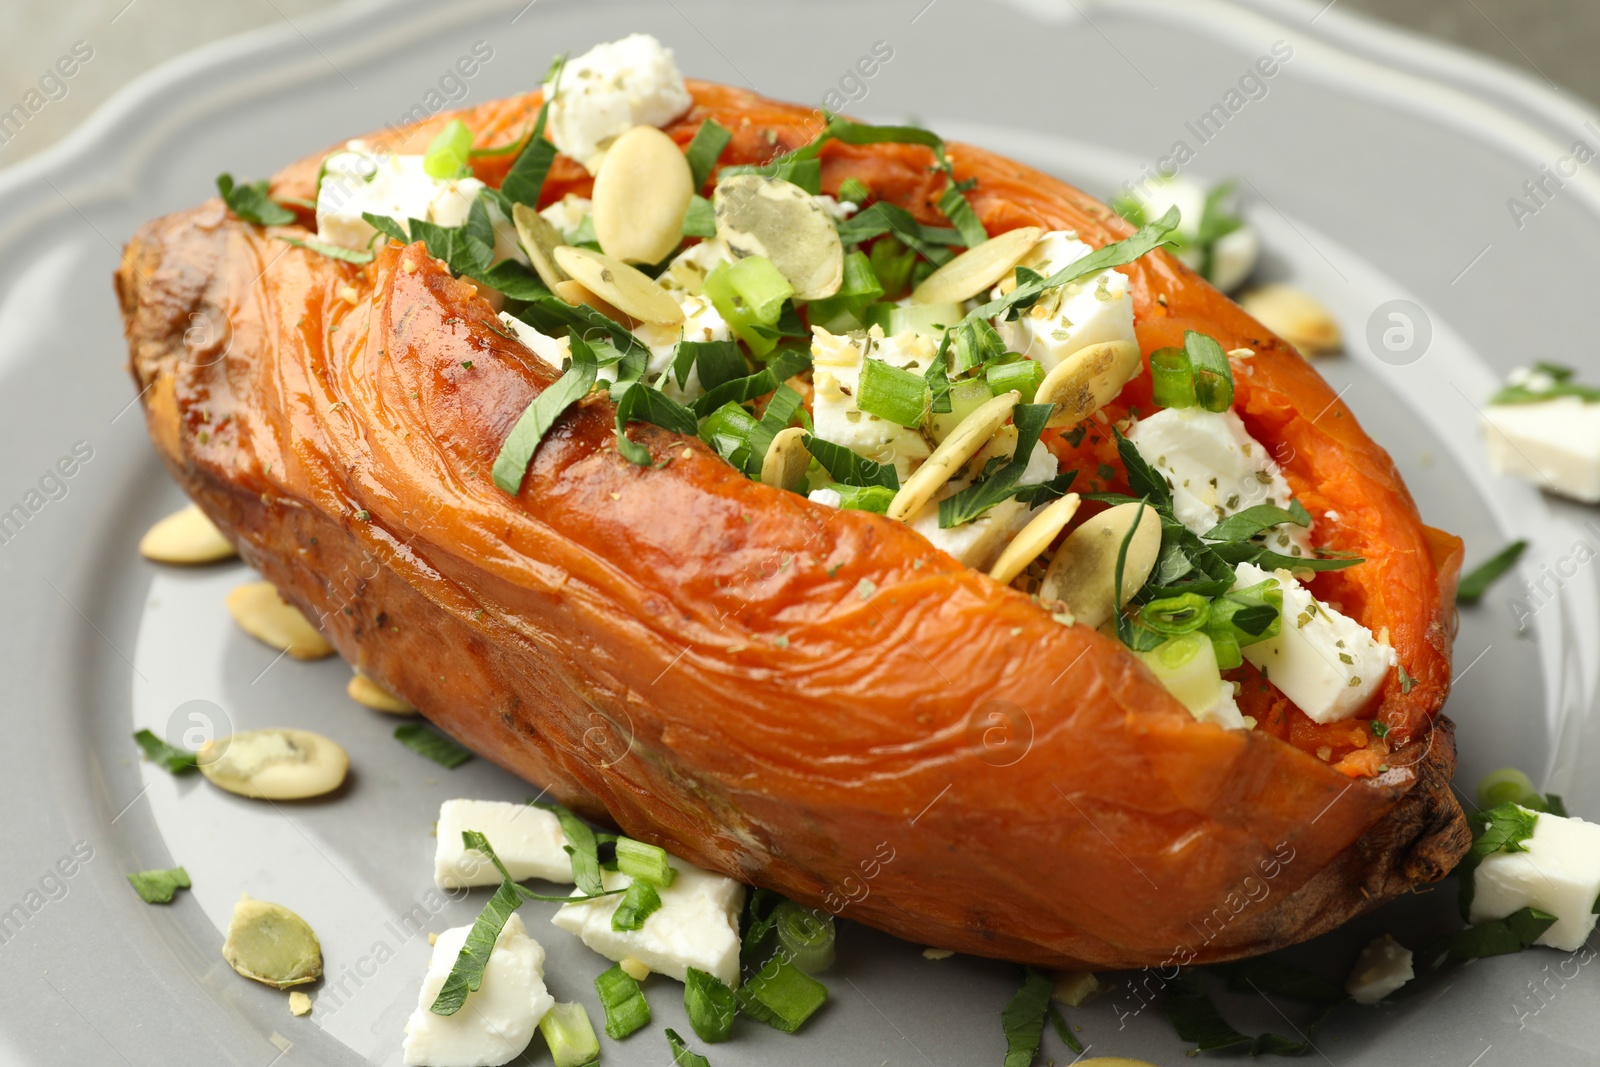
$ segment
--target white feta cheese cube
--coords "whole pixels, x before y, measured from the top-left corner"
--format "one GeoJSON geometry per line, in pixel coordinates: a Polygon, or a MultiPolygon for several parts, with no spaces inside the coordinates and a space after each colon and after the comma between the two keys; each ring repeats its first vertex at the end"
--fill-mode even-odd
{"type": "Polygon", "coordinates": [[[502,878],[484,853],[464,847],[462,833],[470,829],[484,834],[496,854],[516,881],[534,878],[571,884],[570,859],[562,848],[566,843],[556,814],[530,805],[504,802],[455,799],[442,803],[436,830],[435,881],[440,888],[498,885],[502,878]]]}
{"type": "Polygon", "coordinates": [[[1596,925],[1595,904],[1600,895],[1600,824],[1538,812],[1532,836],[1521,842],[1526,851],[1495,852],[1484,859],[1473,873],[1474,890],[1469,919],[1475,924],[1505,917],[1522,908],[1530,906],[1557,916],[1557,921],[1535,943],[1572,952],[1584,945],[1596,925]]]}
{"type": "Polygon", "coordinates": [[[1347,979],[1345,990],[1356,1003],[1367,1005],[1376,1003],[1404,985],[1414,977],[1412,952],[1397,942],[1389,934],[1375,939],[1364,948],[1347,979]]]}
{"type": "Polygon", "coordinates": [[[1227,729],[1243,729],[1254,726],[1254,720],[1247,721],[1240,711],[1236,701],[1238,684],[1223,679],[1216,702],[1208,709],[1192,713],[1198,721],[1212,722],[1227,729]]]}
{"type": "Polygon", "coordinates": [[[499,319],[513,336],[545,363],[556,369],[563,368],[570,357],[570,340],[566,338],[557,339],[544,334],[532,326],[506,312],[500,312],[499,319]]]}
{"type": "Polygon", "coordinates": [[[1377,640],[1369,629],[1317,600],[1289,571],[1280,569],[1270,573],[1248,562],[1237,564],[1235,588],[1253,586],[1269,578],[1277,579],[1283,595],[1280,635],[1242,648],[1242,655],[1313,721],[1324,724],[1353,717],[1367,705],[1397,661],[1393,648],[1377,640]]]}
{"type": "MultiPolygon", "coordinates": [[[[1125,435],[1146,462],[1167,480],[1172,489],[1175,517],[1196,534],[1204,534],[1226,517],[1253,506],[1265,504],[1287,508],[1293,494],[1276,462],[1265,447],[1253,439],[1237,414],[1230,410],[1216,413],[1199,408],[1168,409],[1137,421],[1125,435]]],[[[1286,523],[1266,533],[1265,544],[1271,551],[1294,556],[1311,555],[1310,528],[1286,523]]]]}
{"type": "Polygon", "coordinates": [[[1243,285],[1253,272],[1260,256],[1261,243],[1259,235],[1254,227],[1246,223],[1214,241],[1212,245],[1209,279],[1214,286],[1225,293],[1232,293],[1243,285]]]}
{"type": "MultiPolygon", "coordinates": [[[[1129,278],[1110,268],[1061,287],[1046,291],[1037,302],[1012,321],[997,320],[993,323],[1008,349],[1040,362],[1047,374],[1074,352],[1089,345],[1122,340],[1135,341],[1129,278]]],[[[1048,277],[1093,251],[1070,231],[1052,231],[1044,234],[1020,264],[1048,277]]],[[[997,287],[993,295],[999,297],[1002,291],[997,287]]]]}
{"type": "MultiPolygon", "coordinates": [[[[970,568],[986,570],[992,565],[1006,545],[1027,524],[1031,509],[1013,498],[1002,501],[972,521],[946,529],[939,528],[937,500],[925,506],[909,520],[908,525],[935,546],[970,568]]],[[[949,483],[939,495],[941,499],[964,487],[966,483],[949,483]]]]}
{"type": "Polygon", "coordinates": [[[932,451],[919,429],[907,428],[860,410],[856,401],[865,348],[871,357],[917,373],[924,372],[937,352],[933,342],[920,334],[902,333],[886,339],[876,325],[865,335],[835,335],[820,327],[813,327],[813,417],[816,436],[842,446],[872,461],[894,465],[903,481],[932,451]]]}
{"type": "Polygon", "coordinates": [[[602,43],[565,64],[556,87],[546,82],[542,89],[550,105],[546,130],[558,150],[582,163],[594,174],[601,154],[619,136],[637,125],[664,126],[688,110],[693,102],[671,51],[652,36],[636,33],[614,42],[602,43]]]}
{"type": "Polygon", "coordinates": [[[1490,462],[1497,472],[1512,474],[1555,493],[1588,503],[1600,503],[1600,404],[1569,396],[1519,404],[1488,405],[1483,411],[1490,462]]]}
{"type": "MultiPolygon", "coordinates": [[[[675,857],[671,862],[678,872],[672,886],[658,889],[662,906],[648,917],[640,930],[614,931],[610,922],[621,900],[620,895],[563,905],[552,918],[553,924],[578,936],[590,949],[616,962],[632,956],[653,971],[684,981],[689,966],[710,973],[731,987],[738,984],[740,972],[739,920],[746,888],[735,880],[697,868],[675,857]]],[[[607,871],[602,873],[606,890],[626,888],[633,880],[623,873],[607,871]]]]}
{"type": "Polygon", "coordinates": [[[496,1067],[519,1057],[527,1047],[538,1024],[554,1002],[543,981],[545,953],[540,944],[528,936],[521,917],[513,914],[507,921],[495,943],[484,971],[482,985],[454,1015],[443,1016],[429,1010],[453,967],[472,926],[460,926],[441,933],[434,944],[417,1005],[407,1022],[402,1061],[409,1067],[496,1067]]]}

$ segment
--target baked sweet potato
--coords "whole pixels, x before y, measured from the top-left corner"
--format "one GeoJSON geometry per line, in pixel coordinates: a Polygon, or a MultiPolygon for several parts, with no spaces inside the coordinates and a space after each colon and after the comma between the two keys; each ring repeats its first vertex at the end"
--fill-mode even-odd
{"type": "MultiPolygon", "coordinates": [[[[1231,959],[1306,939],[1453,867],[1469,836],[1448,784],[1455,758],[1449,722],[1436,717],[1449,685],[1459,541],[1424,526],[1392,463],[1310,365],[1172,257],[1159,251],[1132,264],[1138,336],[1147,354],[1193,328],[1257,353],[1239,373],[1237,408],[1315,516],[1340,512],[1331,545],[1360,551],[1365,564],[1318,577],[1318,593],[1390,640],[1412,682],[1390,681],[1376,712],[1390,727],[1373,760],[1330,764],[1315,725],[1279,700],[1257,730],[1228,730],[1195,721],[1120,644],[1087,627],[1059,625],[1029,597],[962,566],[903,525],[863,511],[837,511],[746,479],[698,440],[635,424],[656,465],[641,468],[617,454],[610,400],[595,393],[566,413],[542,444],[518,497],[497,490],[488,471],[512,424],[556,374],[504,333],[483,293],[414,246],[389,245],[362,267],[279,242],[304,230],[246,225],[214,201],[146,224],[130,243],[117,278],[134,376],[157,449],[175,479],[266,577],[323,626],[342,655],[463,743],[582,812],[697,863],[922,943],[1035,964],[1127,967],[1231,959]],[[206,340],[191,330],[195,314],[227,328],[206,340]]],[[[975,148],[952,146],[956,176],[978,179],[969,197],[991,234],[1024,224],[1073,229],[1094,246],[1130,232],[1104,205],[1048,176],[975,148]]],[[[759,162],[811,138],[822,116],[723,87],[690,82],[696,106],[668,130],[682,144],[711,116],[736,134],[722,162],[759,162]]],[[[823,152],[825,190],[849,175],[930,223],[945,180],[922,147],[832,145],[823,152]]],[[[537,93],[460,113],[485,148],[517,141],[540,103],[537,93]]],[[[272,182],[275,197],[313,198],[320,154],[289,167],[272,182]]],[[[372,138],[394,151],[420,151],[451,114],[372,138]]],[[[587,188],[582,168],[558,158],[545,197],[587,188]]],[[[477,176],[496,185],[510,160],[480,160],[477,176]]],[[[1130,385],[1119,404],[1147,403],[1147,377],[1130,385]]]]}

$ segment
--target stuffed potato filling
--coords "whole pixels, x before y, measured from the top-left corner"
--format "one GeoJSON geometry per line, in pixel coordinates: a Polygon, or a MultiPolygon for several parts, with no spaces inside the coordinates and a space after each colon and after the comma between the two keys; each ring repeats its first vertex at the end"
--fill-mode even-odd
{"type": "Polygon", "coordinates": [[[1123,642],[1197,719],[1231,729],[1284,728],[1287,715],[1321,728],[1314,751],[1354,776],[1383,770],[1384,730],[1367,712],[1398,661],[1387,640],[1315,594],[1318,573],[1361,564],[1360,558],[1319,550],[1318,528],[1338,519],[1303,507],[1273,454],[1234,408],[1234,378],[1254,355],[1191,331],[1182,346],[1142,352],[1125,265],[1176,239],[1181,216],[1174,206],[1124,240],[1095,250],[1070,230],[986,230],[939,137],[917,127],[869,126],[830,115],[813,141],[759,166],[717,166],[732,133],[708,118],[684,147],[659,130],[688,110],[690,98],[669,52],[637,35],[552,68],[540,114],[500,189],[471,178],[472,131],[454,122],[421,157],[389,156],[358,141],[327,158],[317,196],[318,245],[343,259],[368,254],[377,237],[425,241],[435,256],[490,287],[506,332],[564,375],[531,406],[495,462],[495,483],[515,494],[543,432],[565,405],[603,388],[617,405],[617,449],[637,464],[653,458],[627,431],[640,421],[697,436],[746,476],[826,507],[872,512],[912,527],[934,547],[1034,599],[1064,625],[1090,625],[1123,642]],[[888,142],[925,146],[943,225],[928,225],[850,176],[823,193],[821,151],[833,140],[855,145],[888,142]],[[558,148],[594,174],[591,196],[541,197],[543,178],[558,148]],[[1086,462],[1097,445],[1114,446],[1115,461],[1086,462]]]}

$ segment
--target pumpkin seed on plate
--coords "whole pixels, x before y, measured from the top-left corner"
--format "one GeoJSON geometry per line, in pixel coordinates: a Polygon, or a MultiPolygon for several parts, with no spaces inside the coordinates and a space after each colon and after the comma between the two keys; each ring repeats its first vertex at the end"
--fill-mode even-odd
{"type": "Polygon", "coordinates": [[[1311,357],[1337,352],[1342,345],[1342,335],[1338,324],[1326,307],[1318,300],[1302,290],[1285,284],[1272,284],[1244,293],[1239,302],[1246,312],[1291,345],[1304,356],[1311,357]]]}
{"type": "Polygon", "coordinates": [[[1021,227],[998,235],[955,257],[936,270],[912,291],[911,300],[914,304],[960,303],[991,288],[1012,271],[1036,244],[1044,231],[1038,227],[1021,227]]]}
{"type": "Polygon", "coordinates": [[[764,484],[782,489],[788,489],[797,485],[805,473],[811,458],[803,443],[805,432],[801,427],[789,427],[775,434],[763,463],[759,480],[764,484]]]}
{"type": "Polygon", "coordinates": [[[298,659],[320,659],[332,654],[333,648],[326,638],[294,607],[286,602],[270,582],[260,581],[238,586],[227,595],[226,604],[231,615],[244,631],[271,647],[298,659]]]}
{"type": "Polygon", "coordinates": [[[654,126],[640,125],[628,130],[613,143],[596,173],[592,196],[592,219],[597,240],[605,253],[625,262],[654,264],[665,258],[679,244],[686,215],[695,191],[692,173],[687,160],[672,138],[654,126]]]}
{"type": "Polygon", "coordinates": [[[974,410],[951,431],[929,457],[903,484],[889,505],[886,514],[889,518],[904,522],[923,508],[934,496],[1003,426],[1020,400],[1020,391],[1012,390],[990,399],[974,410]]]}
{"type": "Polygon", "coordinates": [[[555,262],[583,287],[627,316],[638,321],[666,325],[676,325],[685,321],[683,309],[669,293],[641,271],[611,256],[588,249],[562,245],[554,250],[555,262]]]}
{"type": "Polygon", "coordinates": [[[1077,493],[1069,493],[1042,508],[1012,540],[990,570],[990,577],[1008,586],[1035,559],[1044,552],[1070,521],[1078,508],[1080,499],[1077,493]]]}
{"type": "Polygon", "coordinates": [[[1161,522],[1153,506],[1135,502],[1118,505],[1090,518],[1070,534],[1057,551],[1048,568],[1040,588],[1040,599],[1063,601],[1077,622],[1095,629],[1104,624],[1142,588],[1154,568],[1161,548],[1161,522]],[[1139,523],[1125,555],[1120,596],[1115,595],[1116,563],[1120,548],[1137,515],[1139,523]]]}
{"type": "Polygon", "coordinates": [[[797,300],[816,300],[836,294],[842,284],[844,252],[834,221],[809,193],[789,181],[755,174],[738,174],[722,179],[712,193],[716,233],[735,257],[759,256],[770,260],[793,286],[797,300]]]}
{"type": "Polygon", "coordinates": [[[316,733],[296,729],[270,728],[238,733],[205,742],[196,753],[199,770],[212,784],[235,794],[256,799],[297,800],[324,795],[337,789],[344,782],[349,766],[348,754],[336,742],[316,733]]]}
{"type": "Polygon", "coordinates": [[[198,506],[192,504],[156,522],[141,539],[138,549],[144,557],[156,562],[179,564],[204,564],[233,558],[237,555],[236,550],[198,506]]]}
{"type": "Polygon", "coordinates": [[[322,956],[319,941],[309,925],[290,909],[278,904],[254,899],[245,894],[235,906],[223,948],[224,959],[241,975],[280,989],[311,983],[322,975],[322,956]]]}
{"type": "Polygon", "coordinates": [[[1120,340],[1086,346],[1070,354],[1047,375],[1036,392],[1035,403],[1055,403],[1058,407],[1047,424],[1054,427],[1075,424],[1114,399],[1128,382],[1138,375],[1143,366],[1138,344],[1131,341],[1120,340]]]}
{"type": "Polygon", "coordinates": [[[554,250],[566,243],[560,231],[534,209],[521,203],[513,205],[513,220],[521,246],[528,257],[537,275],[553,291],[558,284],[570,278],[555,262],[553,256],[554,250]]]}
{"type": "Polygon", "coordinates": [[[363,674],[355,672],[347,684],[347,694],[352,700],[369,708],[391,714],[402,715],[415,714],[417,709],[406,700],[387,691],[363,674]]]}

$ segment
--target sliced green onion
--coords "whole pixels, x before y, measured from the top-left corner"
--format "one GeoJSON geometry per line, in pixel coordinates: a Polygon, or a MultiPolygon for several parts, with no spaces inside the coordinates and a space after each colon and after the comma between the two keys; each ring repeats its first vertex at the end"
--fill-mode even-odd
{"type": "Polygon", "coordinates": [[[1043,365],[1037,361],[1025,358],[1008,363],[991,363],[986,367],[985,376],[990,393],[996,397],[1014,389],[1022,394],[1020,403],[1027,404],[1032,402],[1044,378],[1043,365]]]}
{"type": "Polygon", "coordinates": [[[794,966],[809,974],[814,974],[825,970],[832,965],[835,955],[835,927],[833,915],[786,900],[776,909],[778,938],[794,966]]]}
{"type": "Polygon", "coordinates": [[[827,987],[786,961],[774,959],[735,991],[742,1011],[748,1016],[787,1033],[794,1033],[827,1000],[827,987]]]}
{"type": "Polygon", "coordinates": [[[615,850],[617,869],[636,880],[642,880],[661,887],[672,886],[678,871],[670,865],[668,854],[660,847],[625,837],[618,837],[615,843],[615,850]]]}
{"type": "Polygon", "coordinates": [[[981,365],[998,360],[1006,354],[1005,345],[998,333],[988,319],[977,319],[967,318],[954,332],[951,373],[961,375],[981,365]]]}
{"type": "Polygon", "coordinates": [[[630,885],[612,916],[611,926],[614,931],[636,931],[642,929],[649,916],[661,908],[662,903],[655,886],[645,880],[635,880],[630,885]]]}
{"type": "Polygon", "coordinates": [[[1535,788],[1530,778],[1518,768],[1506,767],[1491,772],[1479,781],[1476,792],[1480,808],[1489,809],[1508,802],[1530,810],[1541,811],[1547,810],[1545,799],[1535,788]]]}
{"type": "Polygon", "coordinates": [[[1164,347],[1152,353],[1149,360],[1152,377],[1154,403],[1164,408],[1188,408],[1196,405],[1195,376],[1193,363],[1186,350],[1174,347],[1164,347]]]}
{"type": "Polygon", "coordinates": [[[942,338],[948,330],[959,324],[964,316],[964,311],[960,305],[952,303],[933,303],[931,304],[891,305],[888,320],[889,324],[885,329],[886,335],[914,332],[935,339],[942,338]]]}
{"type": "Polygon", "coordinates": [[[1185,335],[1185,349],[1194,369],[1196,401],[1208,411],[1221,412],[1232,408],[1234,388],[1231,366],[1223,349],[1214,339],[1194,331],[1187,331],[1185,335]]]}
{"type": "Polygon", "coordinates": [[[728,1040],[738,1009],[737,997],[729,987],[713,975],[690,966],[686,973],[684,1004],[691,1026],[700,1038],[709,1043],[719,1043],[728,1040]]]}
{"type": "Polygon", "coordinates": [[[669,1027],[665,1032],[673,1059],[674,1067],[710,1067],[709,1060],[705,1057],[693,1052],[687,1048],[679,1035],[669,1027]]]}
{"type": "Polygon", "coordinates": [[[905,427],[917,427],[921,422],[928,405],[928,385],[922,376],[870,357],[863,360],[856,400],[860,410],[905,427]]]}
{"type": "Polygon", "coordinates": [[[600,1057],[600,1045],[584,1006],[580,1003],[555,1003],[537,1024],[552,1054],[556,1067],[584,1067],[600,1057]]]}
{"type": "Polygon", "coordinates": [[[428,176],[441,180],[452,180],[470,172],[469,160],[473,136],[471,131],[460,119],[453,120],[432,139],[423,159],[423,170],[428,176]]]}
{"type": "Polygon", "coordinates": [[[865,203],[871,196],[870,190],[865,184],[855,177],[850,177],[841,182],[836,197],[839,201],[852,203],[859,206],[865,203]]]}
{"type": "Polygon", "coordinates": [[[1210,602],[1206,597],[1193,593],[1153,600],[1141,608],[1141,621],[1150,629],[1167,636],[1178,636],[1189,633],[1204,627],[1210,616],[1210,602]]]}
{"type": "Polygon", "coordinates": [[[595,986],[605,1017],[604,1029],[611,1039],[622,1039],[651,1022],[651,1011],[638,982],[617,964],[595,978],[595,986]]]}
{"type": "Polygon", "coordinates": [[[840,508],[846,510],[861,510],[881,514],[886,513],[898,490],[879,485],[857,486],[837,483],[826,487],[837,493],[841,497],[840,508]]]}
{"type": "Polygon", "coordinates": [[[1140,653],[1141,658],[1162,683],[1164,687],[1192,713],[1201,714],[1213,707],[1220,697],[1222,682],[1218,662],[1210,639],[1204,633],[1193,632],[1171,638],[1152,650],[1140,653]]]}
{"type": "Polygon", "coordinates": [[[776,347],[777,337],[761,331],[758,327],[771,327],[777,323],[785,302],[793,296],[793,287],[769,260],[758,256],[748,256],[733,263],[718,265],[703,283],[703,293],[712,303],[736,335],[758,356],[766,355],[776,347]]]}

